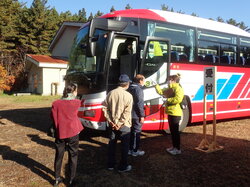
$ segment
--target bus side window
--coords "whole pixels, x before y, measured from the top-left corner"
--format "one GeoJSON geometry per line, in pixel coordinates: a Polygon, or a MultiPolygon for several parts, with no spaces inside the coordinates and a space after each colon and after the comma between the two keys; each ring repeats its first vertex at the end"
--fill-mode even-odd
{"type": "Polygon", "coordinates": [[[179,56],[178,52],[174,51],[172,51],[171,54],[171,62],[174,62],[179,61],[179,56]]]}
{"type": "Polygon", "coordinates": [[[231,57],[228,56],[228,55],[224,55],[220,57],[220,63],[223,64],[231,64],[231,57]]]}
{"type": "Polygon", "coordinates": [[[182,62],[188,62],[188,56],[185,54],[180,54],[179,57],[179,61],[182,62]]]}
{"type": "Polygon", "coordinates": [[[215,63],[216,61],[216,59],[214,55],[212,54],[208,54],[206,55],[205,56],[204,61],[208,63],[215,63]]]}
{"type": "Polygon", "coordinates": [[[246,66],[250,66],[250,60],[249,56],[246,60],[245,64],[246,66]]]}
{"type": "Polygon", "coordinates": [[[245,59],[242,55],[240,58],[240,65],[244,65],[243,66],[245,65],[245,59]]]}
{"type": "Polygon", "coordinates": [[[197,58],[198,62],[202,63],[204,61],[204,57],[202,55],[198,55],[198,60],[197,58]]]}

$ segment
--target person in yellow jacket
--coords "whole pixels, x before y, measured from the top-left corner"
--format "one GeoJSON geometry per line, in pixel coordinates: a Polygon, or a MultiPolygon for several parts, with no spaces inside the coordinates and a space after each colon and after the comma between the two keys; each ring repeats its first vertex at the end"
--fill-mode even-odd
{"type": "Polygon", "coordinates": [[[180,104],[182,101],[184,97],[184,93],[183,89],[179,83],[180,79],[180,74],[176,74],[178,75],[173,75],[169,76],[168,81],[168,88],[163,88],[162,90],[158,84],[155,86],[157,93],[161,95],[166,95],[167,93],[166,107],[166,111],[165,111],[168,115],[168,121],[171,134],[173,147],[167,148],[167,152],[168,152],[173,155],[181,154],[180,144],[180,140],[179,125],[181,118],[182,114],[182,110],[180,104]],[[171,92],[173,93],[168,92],[167,94],[168,89],[172,89],[171,92]]]}

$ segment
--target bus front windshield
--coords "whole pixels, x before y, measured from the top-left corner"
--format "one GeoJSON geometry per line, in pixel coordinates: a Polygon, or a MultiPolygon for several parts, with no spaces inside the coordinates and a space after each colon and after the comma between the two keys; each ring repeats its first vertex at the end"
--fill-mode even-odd
{"type": "Polygon", "coordinates": [[[86,74],[91,73],[91,74],[95,73],[99,73],[103,72],[104,66],[104,62],[106,51],[107,31],[96,29],[94,35],[95,44],[96,44],[95,56],[91,57],[87,57],[86,53],[87,49],[87,43],[89,39],[88,35],[89,27],[88,25],[80,30],[74,40],[69,58],[69,66],[67,72],[67,74],[76,73],[82,73],[86,74]]]}

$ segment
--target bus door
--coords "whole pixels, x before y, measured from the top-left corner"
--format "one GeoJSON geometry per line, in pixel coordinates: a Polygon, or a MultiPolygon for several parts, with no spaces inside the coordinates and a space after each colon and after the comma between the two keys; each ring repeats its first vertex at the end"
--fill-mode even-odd
{"type": "Polygon", "coordinates": [[[109,91],[117,87],[119,79],[120,74],[127,74],[130,78],[132,80],[138,71],[137,54],[138,48],[137,50],[138,42],[138,37],[120,35],[116,35],[114,38],[110,56],[108,76],[108,91],[109,91]]]}
{"type": "Polygon", "coordinates": [[[155,84],[160,84],[162,88],[167,87],[166,80],[169,74],[170,60],[170,40],[165,38],[153,37],[147,37],[144,48],[142,52],[142,60],[140,69],[140,73],[145,76],[146,80],[145,79],[144,100],[145,112],[146,116],[154,115],[156,120],[160,120],[164,112],[163,106],[164,102],[164,98],[155,92],[155,84]]]}

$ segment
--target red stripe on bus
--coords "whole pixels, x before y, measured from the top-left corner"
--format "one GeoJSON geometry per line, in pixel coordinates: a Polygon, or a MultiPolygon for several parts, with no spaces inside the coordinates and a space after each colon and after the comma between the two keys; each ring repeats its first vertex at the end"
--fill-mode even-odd
{"type": "Polygon", "coordinates": [[[101,18],[105,18],[120,17],[124,17],[141,18],[154,20],[165,21],[167,20],[156,13],[152,11],[143,9],[132,9],[130,10],[124,10],[116,11],[106,14],[102,16],[101,17],[101,18]]]}

